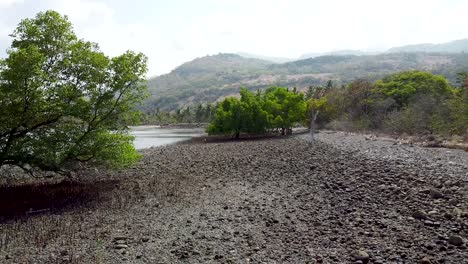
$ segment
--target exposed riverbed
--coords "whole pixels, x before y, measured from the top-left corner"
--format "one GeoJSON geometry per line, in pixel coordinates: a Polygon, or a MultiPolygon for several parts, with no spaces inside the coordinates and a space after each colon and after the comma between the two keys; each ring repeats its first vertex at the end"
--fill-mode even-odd
{"type": "Polygon", "coordinates": [[[391,142],[379,140],[366,140],[363,136],[334,133],[319,133],[312,142],[307,135],[249,141],[233,141],[222,143],[176,144],[141,150],[145,157],[133,168],[110,174],[93,170],[89,172],[91,186],[101,186],[98,198],[73,208],[58,212],[51,209],[48,213],[33,215],[24,221],[12,221],[0,225],[0,243],[0,263],[265,263],[465,263],[468,258],[467,242],[468,230],[468,152],[395,145],[391,142]]]}

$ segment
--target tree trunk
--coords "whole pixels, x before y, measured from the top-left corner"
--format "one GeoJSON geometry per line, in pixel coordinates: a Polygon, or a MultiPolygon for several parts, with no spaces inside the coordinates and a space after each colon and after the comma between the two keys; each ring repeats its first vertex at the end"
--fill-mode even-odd
{"type": "Polygon", "coordinates": [[[316,129],[316,120],[320,111],[313,111],[312,109],[311,114],[310,130],[310,134],[312,139],[314,138],[314,134],[316,129]]]}

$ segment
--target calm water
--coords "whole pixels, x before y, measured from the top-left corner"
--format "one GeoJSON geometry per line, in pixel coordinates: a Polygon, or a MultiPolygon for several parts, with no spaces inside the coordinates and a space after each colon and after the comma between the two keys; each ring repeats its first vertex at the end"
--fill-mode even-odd
{"type": "Polygon", "coordinates": [[[132,127],[132,133],[135,137],[134,145],[138,149],[149,148],[149,147],[165,145],[174,143],[189,139],[195,136],[199,136],[204,134],[204,128],[162,128],[155,126],[139,126],[137,127],[132,127]]]}

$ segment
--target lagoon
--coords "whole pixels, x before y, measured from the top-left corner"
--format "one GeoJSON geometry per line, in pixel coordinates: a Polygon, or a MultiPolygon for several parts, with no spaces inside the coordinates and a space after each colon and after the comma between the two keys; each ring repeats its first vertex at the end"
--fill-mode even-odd
{"type": "Polygon", "coordinates": [[[134,145],[136,149],[141,149],[171,144],[191,139],[192,137],[201,136],[205,134],[204,128],[162,128],[159,126],[136,126],[131,128],[131,134],[135,136],[134,145]]]}

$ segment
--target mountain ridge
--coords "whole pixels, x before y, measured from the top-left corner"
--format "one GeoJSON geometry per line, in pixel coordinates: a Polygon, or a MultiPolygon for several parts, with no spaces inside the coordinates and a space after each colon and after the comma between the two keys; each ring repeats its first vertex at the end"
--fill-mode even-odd
{"type": "Polygon", "coordinates": [[[397,47],[391,48],[386,52],[432,52],[453,53],[457,53],[468,52],[468,38],[464,39],[461,39],[443,43],[435,44],[429,43],[415,44],[397,47]]]}
{"type": "Polygon", "coordinates": [[[252,58],[264,60],[273,62],[274,63],[283,63],[293,61],[297,59],[292,58],[283,57],[267,56],[261,55],[245,52],[237,52],[235,54],[245,58],[252,58]]]}
{"type": "Polygon", "coordinates": [[[354,55],[358,56],[367,55],[375,55],[387,53],[408,52],[431,52],[454,53],[468,52],[468,38],[462,39],[436,44],[430,43],[413,44],[394,47],[380,51],[368,51],[348,49],[328,51],[326,52],[315,52],[305,53],[296,58],[289,58],[266,56],[244,52],[235,53],[246,58],[255,58],[262,59],[278,63],[283,63],[305,59],[331,55],[332,56],[337,56],[354,55]]]}
{"type": "MultiPolygon", "coordinates": [[[[403,46],[395,49],[404,51],[388,52],[370,55],[328,55],[280,63],[275,63],[266,59],[252,58],[246,58],[238,54],[224,53],[196,58],[179,66],[169,73],[149,79],[148,86],[152,96],[145,102],[143,108],[147,111],[151,111],[157,108],[171,110],[199,103],[213,102],[228,96],[237,95],[240,87],[244,86],[252,90],[263,89],[271,85],[280,85],[304,90],[310,85],[322,85],[328,80],[332,80],[336,83],[346,83],[358,78],[365,78],[373,80],[398,71],[415,70],[422,70],[446,76],[453,84],[456,77],[457,72],[468,71],[468,54],[463,53],[425,52],[406,52],[403,46]]],[[[465,41],[455,42],[458,46],[465,41]]]]}

